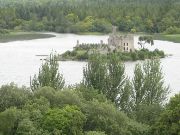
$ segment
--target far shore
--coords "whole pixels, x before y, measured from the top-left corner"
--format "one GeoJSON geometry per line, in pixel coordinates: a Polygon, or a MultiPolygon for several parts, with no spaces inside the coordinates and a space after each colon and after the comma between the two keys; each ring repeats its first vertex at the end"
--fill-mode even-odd
{"type": "Polygon", "coordinates": [[[2,35],[0,35],[0,43],[3,43],[15,41],[21,41],[28,40],[39,39],[48,38],[57,37],[53,34],[46,33],[40,32],[12,32],[2,35]]]}
{"type": "MultiPolygon", "coordinates": [[[[56,34],[65,34],[67,33],[62,33],[46,32],[37,32],[33,31],[27,32],[21,31],[15,32],[17,31],[12,31],[8,33],[3,35],[0,35],[0,43],[3,43],[15,41],[22,41],[27,40],[40,39],[56,37],[56,34]]],[[[180,34],[164,34],[160,33],[156,34],[150,34],[142,32],[139,32],[135,33],[131,33],[135,35],[135,36],[140,35],[149,35],[153,36],[154,40],[161,40],[173,42],[178,43],[180,43],[180,34]]],[[[84,35],[95,35],[99,36],[104,35],[108,35],[108,33],[92,32],[82,32],[78,33],[73,33],[71,34],[84,35]]],[[[128,33],[122,32],[117,32],[120,34],[126,34],[128,33]]]]}
{"type": "MultiPolygon", "coordinates": [[[[180,43],[180,34],[166,34],[160,33],[156,34],[152,34],[141,32],[138,32],[134,33],[130,33],[136,36],[149,35],[153,37],[155,41],[156,40],[159,40],[168,41],[176,43],[180,43]]],[[[91,32],[83,32],[81,33],[76,33],[79,35],[98,35],[96,36],[101,35],[107,35],[108,33],[91,32]]],[[[117,32],[120,34],[127,34],[129,33],[121,32],[117,32]]]]}
{"type": "Polygon", "coordinates": [[[176,43],[180,43],[180,34],[157,34],[153,35],[153,36],[155,40],[159,40],[168,41],[176,43]]]}

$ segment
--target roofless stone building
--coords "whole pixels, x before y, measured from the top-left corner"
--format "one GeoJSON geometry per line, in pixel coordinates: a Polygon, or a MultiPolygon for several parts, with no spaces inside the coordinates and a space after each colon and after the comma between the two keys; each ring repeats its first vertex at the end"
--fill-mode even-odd
{"type": "MultiPolygon", "coordinates": [[[[134,36],[130,34],[126,35],[121,35],[116,32],[117,27],[113,26],[113,30],[111,34],[109,35],[108,42],[107,44],[103,43],[102,39],[100,42],[101,43],[93,44],[88,44],[84,43],[80,44],[79,40],[77,40],[77,45],[73,48],[77,48],[81,46],[89,46],[89,49],[91,45],[97,45],[96,50],[97,48],[96,52],[97,51],[100,53],[105,54],[109,52],[115,52],[113,51],[120,52],[133,52],[135,51],[134,44],[134,36]]],[[[91,53],[92,49],[90,52],[91,53]]]]}
{"type": "Polygon", "coordinates": [[[108,39],[108,45],[112,51],[114,50],[124,52],[133,52],[135,50],[134,47],[134,36],[129,34],[130,35],[121,35],[116,32],[116,28],[114,25],[113,30],[112,35],[111,33],[108,39]]]}

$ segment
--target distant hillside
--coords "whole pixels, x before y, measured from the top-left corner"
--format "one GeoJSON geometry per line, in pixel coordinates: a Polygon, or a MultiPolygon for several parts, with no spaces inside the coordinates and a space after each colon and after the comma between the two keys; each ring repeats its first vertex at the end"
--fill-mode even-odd
{"type": "Polygon", "coordinates": [[[2,29],[6,29],[42,31],[67,32],[77,33],[80,32],[98,32],[107,33],[111,31],[111,26],[114,25],[118,26],[119,30],[125,32],[139,32],[158,33],[162,32],[171,33],[180,33],[180,19],[179,15],[180,11],[180,0],[115,0],[0,0],[0,26],[2,29]]]}

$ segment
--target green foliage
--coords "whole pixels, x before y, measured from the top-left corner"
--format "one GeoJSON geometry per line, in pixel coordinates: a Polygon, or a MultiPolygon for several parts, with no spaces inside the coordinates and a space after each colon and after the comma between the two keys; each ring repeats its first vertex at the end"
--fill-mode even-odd
{"type": "Polygon", "coordinates": [[[90,88],[85,86],[82,84],[80,84],[80,85],[76,87],[77,94],[80,96],[82,96],[85,101],[83,101],[83,102],[96,100],[100,102],[104,102],[107,101],[106,96],[103,94],[99,94],[98,90],[93,89],[95,88],[90,88]]]}
{"type": "Polygon", "coordinates": [[[135,113],[136,120],[142,123],[144,123],[148,125],[153,125],[158,118],[163,109],[163,107],[161,105],[157,104],[145,105],[147,104],[140,104],[137,109],[135,113]]]}
{"type": "Polygon", "coordinates": [[[28,135],[37,134],[37,131],[35,130],[37,130],[34,126],[32,121],[31,121],[27,118],[28,119],[24,119],[19,123],[18,127],[17,132],[16,134],[19,135],[28,135]]]}
{"type": "Polygon", "coordinates": [[[93,87],[95,89],[99,90],[99,93],[103,93],[104,95],[106,93],[106,89],[104,89],[106,82],[106,76],[107,70],[106,63],[103,59],[102,56],[101,56],[97,54],[93,54],[95,55],[91,55],[91,57],[89,61],[87,66],[84,68],[83,73],[84,75],[83,84],[88,87],[93,87]]]}
{"type": "MultiPolygon", "coordinates": [[[[141,64],[137,64],[135,68],[133,80],[131,81],[125,74],[125,67],[116,53],[103,57],[97,54],[92,55],[90,60],[87,66],[84,70],[84,82],[76,86],[72,86],[59,91],[60,88],[55,89],[52,85],[38,86],[33,92],[25,88],[19,88],[13,84],[0,87],[0,135],[145,135],[149,134],[156,135],[176,135],[180,134],[180,94],[179,94],[172,98],[164,109],[163,106],[168,94],[168,88],[164,86],[164,82],[159,60],[157,59],[148,60],[141,64]],[[133,119],[128,118],[129,115],[133,119]]],[[[53,57],[45,67],[48,72],[52,68],[52,73],[42,71],[43,75],[49,73],[47,76],[40,75],[42,80],[47,79],[53,72],[55,77],[56,76],[58,64],[54,57],[53,57]]],[[[51,80],[46,80],[46,84],[51,84],[51,80]]]]}
{"type": "Polygon", "coordinates": [[[67,15],[66,18],[70,23],[74,24],[78,22],[79,20],[78,16],[72,13],[71,13],[67,15]]]}
{"type": "Polygon", "coordinates": [[[123,111],[127,112],[129,109],[128,105],[130,101],[129,100],[131,93],[131,87],[130,83],[127,79],[125,75],[125,69],[124,64],[120,61],[119,57],[115,54],[109,54],[107,60],[103,60],[103,57],[100,55],[97,54],[93,55],[88,63],[87,67],[84,70],[84,80],[83,84],[87,87],[91,87],[100,91],[98,92],[104,94],[107,98],[109,100],[113,102],[118,107],[123,111]]]}
{"type": "MultiPolygon", "coordinates": [[[[100,44],[81,44],[72,51],[67,51],[64,53],[58,56],[58,60],[64,61],[65,60],[71,60],[86,61],[90,59],[93,52],[99,53],[99,55],[103,55],[101,56],[107,59],[110,59],[110,57],[107,57],[106,54],[104,54],[100,54],[102,53],[98,51],[98,48],[100,44]]],[[[111,52],[107,53],[107,55],[113,55],[115,53],[120,60],[123,61],[133,61],[149,59],[156,58],[164,58],[165,56],[164,52],[160,50],[156,49],[153,51],[151,51],[147,49],[144,48],[140,50],[135,50],[135,52],[111,52]]]]}
{"type": "Polygon", "coordinates": [[[174,27],[170,26],[172,27],[167,28],[165,32],[163,33],[168,34],[180,34],[180,28],[174,27]]]}
{"type": "Polygon", "coordinates": [[[35,74],[34,77],[31,81],[30,84],[32,92],[33,91],[37,90],[40,87],[49,86],[55,89],[56,90],[61,90],[64,86],[65,83],[63,77],[59,72],[58,69],[59,69],[59,65],[57,60],[57,56],[52,54],[51,53],[49,60],[46,60],[44,64],[42,64],[40,71],[39,69],[39,74],[36,76],[35,74]]]}
{"type": "Polygon", "coordinates": [[[10,33],[9,32],[8,30],[4,29],[0,29],[0,36],[6,34],[10,33]]]}
{"type": "Polygon", "coordinates": [[[152,134],[157,135],[179,135],[180,133],[180,94],[176,94],[175,96],[170,99],[170,101],[163,112],[161,114],[159,118],[156,123],[156,124],[153,125],[152,130],[152,134]]]}
{"type": "Polygon", "coordinates": [[[106,84],[102,84],[105,85],[106,93],[103,94],[107,95],[108,100],[109,99],[113,102],[118,106],[118,105],[120,102],[120,100],[124,100],[123,97],[128,96],[128,91],[126,94],[124,90],[123,91],[125,84],[126,80],[125,71],[125,67],[123,63],[120,60],[116,54],[112,54],[107,57],[109,57],[108,59],[109,61],[107,63],[106,80],[106,84]]]}
{"type": "Polygon", "coordinates": [[[105,102],[102,103],[97,101],[93,101],[88,104],[87,104],[83,110],[86,112],[87,120],[85,127],[85,130],[96,131],[106,131],[104,132],[108,135],[115,135],[113,134],[119,135],[124,134],[122,135],[134,134],[141,135],[141,134],[146,132],[147,131],[147,127],[140,124],[137,126],[136,124],[132,124],[133,122],[125,115],[121,112],[118,111],[112,104],[105,102]],[[109,111],[110,110],[112,111],[109,111]]]}
{"type": "Polygon", "coordinates": [[[15,134],[16,130],[18,126],[18,122],[20,118],[21,112],[15,108],[10,108],[5,111],[0,113],[0,133],[2,133],[4,135],[11,135],[15,134]]]}
{"type": "Polygon", "coordinates": [[[45,114],[42,122],[43,128],[51,132],[54,132],[56,129],[59,133],[63,134],[76,135],[81,135],[83,130],[82,131],[83,123],[84,123],[86,119],[84,114],[80,111],[79,110],[77,107],[73,106],[66,106],[65,108],[61,109],[52,109],[50,110],[45,114]]]}
{"type": "Polygon", "coordinates": [[[25,88],[19,88],[13,84],[9,84],[11,85],[5,85],[0,88],[0,112],[5,110],[9,108],[9,107],[13,107],[22,108],[30,97],[31,95],[31,93],[25,88]]]}
{"type": "Polygon", "coordinates": [[[156,103],[158,104],[162,104],[167,97],[168,91],[169,90],[167,86],[166,88],[164,85],[163,75],[162,70],[160,66],[160,61],[157,59],[153,59],[155,60],[148,60],[143,64],[143,68],[141,65],[137,64],[134,73],[134,77],[133,81],[135,93],[134,94],[136,97],[136,104],[143,103],[143,102],[149,105],[150,104],[156,103]]]}
{"type": "Polygon", "coordinates": [[[69,105],[81,107],[82,106],[82,102],[80,101],[83,99],[79,98],[79,97],[73,90],[69,89],[68,89],[66,90],[65,90],[61,92],[57,92],[55,97],[56,101],[54,104],[55,107],[63,107],[69,105]]]}
{"type": "Polygon", "coordinates": [[[140,36],[139,38],[139,42],[138,43],[141,47],[142,48],[144,49],[145,47],[144,48],[145,44],[150,44],[151,46],[154,45],[153,37],[151,36],[140,36]]]}
{"type": "Polygon", "coordinates": [[[107,135],[103,132],[91,131],[88,132],[87,131],[85,135],[107,135]]]}
{"type": "Polygon", "coordinates": [[[129,32],[146,32],[155,33],[167,31],[171,28],[179,28],[180,26],[178,13],[180,12],[179,5],[179,1],[177,0],[170,1],[166,0],[159,0],[158,2],[155,0],[136,0],[134,1],[130,0],[126,1],[122,0],[112,0],[110,3],[109,0],[90,0],[50,0],[36,0],[31,1],[25,0],[21,1],[19,0],[0,0],[0,27],[3,29],[17,29],[24,30],[47,31],[51,31],[64,33],[65,32],[72,32],[76,33],[81,32],[94,32],[94,31],[106,33],[110,31],[110,25],[117,25],[120,31],[129,32]]]}
{"type": "Polygon", "coordinates": [[[135,113],[136,117],[137,120],[144,123],[151,124],[154,122],[154,121],[158,116],[161,111],[162,106],[167,97],[168,91],[169,93],[169,88],[164,86],[163,74],[160,65],[160,61],[156,59],[152,60],[147,60],[143,65],[137,64],[135,68],[133,82],[133,93],[132,98],[133,96],[133,102],[134,106],[133,109],[135,113]]]}

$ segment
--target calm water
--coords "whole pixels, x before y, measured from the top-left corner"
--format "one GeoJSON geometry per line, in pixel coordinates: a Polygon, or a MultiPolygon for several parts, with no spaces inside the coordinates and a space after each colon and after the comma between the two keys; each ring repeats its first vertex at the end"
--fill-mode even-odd
{"type": "MultiPolygon", "coordinates": [[[[29,86],[30,77],[37,73],[42,62],[40,59],[43,57],[38,57],[35,55],[47,55],[53,51],[57,51],[58,53],[62,53],[68,50],[72,50],[75,45],[77,40],[81,42],[92,43],[97,43],[101,40],[107,42],[108,36],[83,36],[71,34],[56,34],[56,37],[51,38],[47,39],[41,39],[26,41],[20,41],[5,43],[0,43],[0,85],[7,84],[14,82],[20,86],[24,85],[29,86]]],[[[175,43],[164,41],[155,41],[155,45],[153,47],[149,47],[149,49],[153,49],[157,48],[165,51],[166,54],[170,54],[174,55],[161,60],[162,62],[163,71],[165,76],[165,81],[168,86],[169,84],[172,91],[170,95],[180,92],[180,70],[179,72],[180,64],[180,43],[175,43]]],[[[67,62],[60,62],[60,72],[63,73],[67,85],[70,84],[74,84],[79,83],[82,79],[82,73],[83,67],[87,64],[84,62],[76,62],[71,61],[67,62]]],[[[126,62],[126,74],[131,77],[133,73],[133,70],[136,62],[126,62]]],[[[138,48],[137,42],[139,38],[135,37],[135,47],[138,48]]]]}

